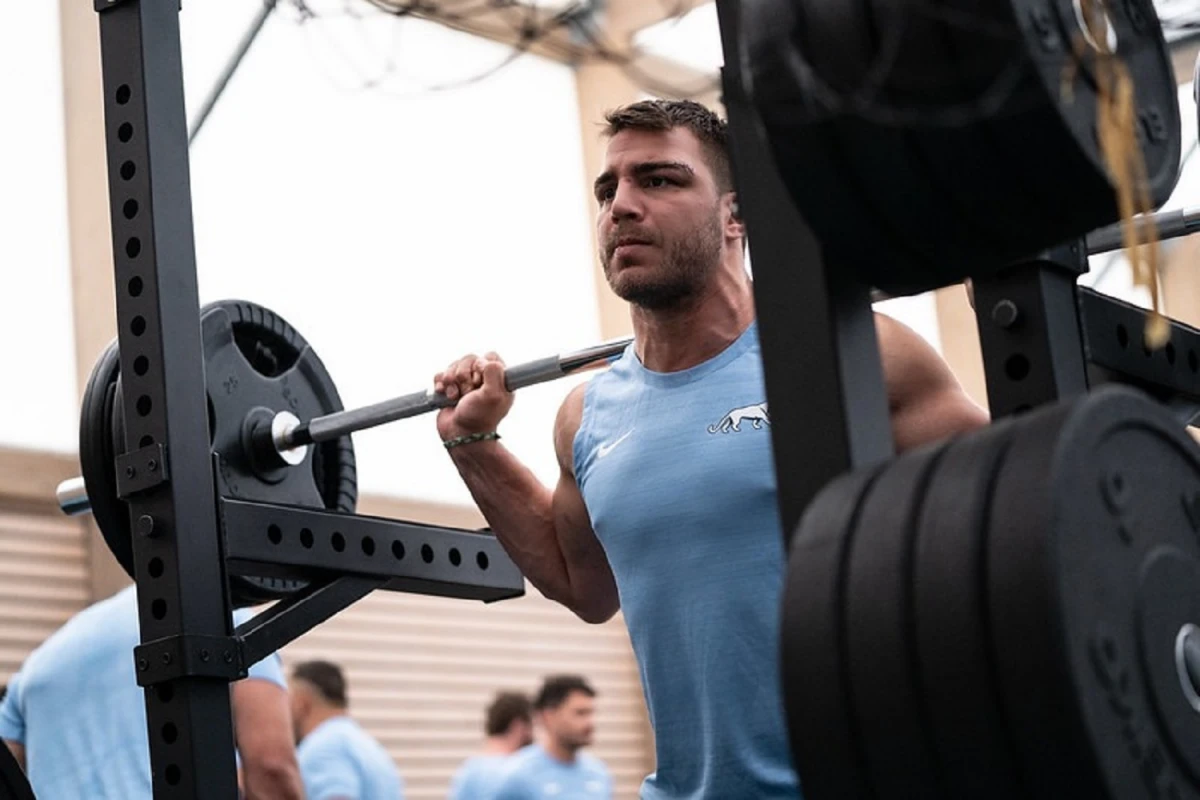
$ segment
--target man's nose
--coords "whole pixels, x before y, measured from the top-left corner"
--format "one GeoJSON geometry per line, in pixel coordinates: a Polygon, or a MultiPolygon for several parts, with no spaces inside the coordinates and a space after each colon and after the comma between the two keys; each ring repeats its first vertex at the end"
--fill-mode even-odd
{"type": "Polygon", "coordinates": [[[610,209],[610,213],[614,221],[625,219],[640,219],[643,214],[642,204],[640,194],[637,189],[622,181],[616,186],[610,209]]]}

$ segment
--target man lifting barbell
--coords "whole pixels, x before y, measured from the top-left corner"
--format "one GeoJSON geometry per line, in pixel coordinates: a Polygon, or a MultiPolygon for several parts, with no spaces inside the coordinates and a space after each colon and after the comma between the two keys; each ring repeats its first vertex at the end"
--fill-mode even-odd
{"type": "MultiPolygon", "coordinates": [[[[434,377],[435,389],[459,403],[438,413],[437,430],[489,525],[523,573],[541,592],[590,622],[602,622],[624,609],[656,737],[657,770],[643,784],[643,798],[798,797],[800,791],[789,753],[778,676],[778,610],[785,567],[752,291],[744,260],[744,230],[735,208],[724,121],[693,102],[644,101],[608,114],[606,167],[595,183],[601,261],[613,292],[630,302],[635,339],[608,372],[569,393],[558,414],[553,437],[562,475],[551,491],[499,443],[497,429],[513,403],[499,355],[465,356],[434,377]]],[[[967,397],[943,361],[918,335],[889,317],[876,316],[896,446],[902,450],[987,424],[987,415],[967,397]]]]}

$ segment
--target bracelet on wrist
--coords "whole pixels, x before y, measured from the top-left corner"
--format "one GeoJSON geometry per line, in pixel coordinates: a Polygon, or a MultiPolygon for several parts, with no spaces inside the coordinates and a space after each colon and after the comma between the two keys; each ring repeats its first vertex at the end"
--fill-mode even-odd
{"type": "Polygon", "coordinates": [[[482,441],[499,440],[501,437],[497,431],[470,434],[462,436],[454,437],[443,442],[444,447],[448,450],[465,445],[482,441]]]}

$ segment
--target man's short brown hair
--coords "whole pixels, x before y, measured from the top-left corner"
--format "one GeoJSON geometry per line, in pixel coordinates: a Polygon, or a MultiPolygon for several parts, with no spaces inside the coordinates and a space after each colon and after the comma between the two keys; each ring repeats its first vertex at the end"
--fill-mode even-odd
{"type": "Polygon", "coordinates": [[[606,137],[611,137],[624,130],[657,131],[665,132],[677,128],[685,128],[695,135],[703,147],[720,192],[732,191],[733,185],[729,154],[728,133],[727,123],[715,113],[700,103],[688,100],[667,100],[655,99],[641,101],[620,107],[607,113],[604,118],[608,125],[603,132],[606,137]]]}
{"type": "Polygon", "coordinates": [[[293,672],[293,679],[304,681],[314,688],[320,697],[326,702],[338,708],[345,708],[347,704],[347,688],[345,679],[340,667],[331,662],[320,660],[314,660],[297,664],[293,672]]]}
{"type": "Polygon", "coordinates": [[[534,708],[539,711],[558,708],[563,704],[572,693],[579,692],[589,697],[595,698],[597,693],[582,676],[574,675],[554,675],[546,678],[534,701],[534,708]]]}
{"type": "Polygon", "coordinates": [[[532,725],[532,703],[526,695],[514,692],[500,692],[487,709],[485,728],[487,736],[497,736],[506,733],[515,722],[522,721],[532,725]]]}

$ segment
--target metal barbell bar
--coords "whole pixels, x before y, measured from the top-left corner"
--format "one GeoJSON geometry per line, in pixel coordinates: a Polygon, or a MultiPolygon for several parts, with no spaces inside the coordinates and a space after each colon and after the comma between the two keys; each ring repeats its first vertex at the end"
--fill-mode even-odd
{"type": "MultiPolygon", "coordinates": [[[[398,420],[417,416],[454,405],[454,401],[430,389],[404,395],[371,405],[322,416],[303,422],[289,412],[279,412],[256,426],[251,435],[251,445],[255,450],[253,457],[278,460],[280,466],[297,464],[303,461],[307,446],[398,420]]],[[[554,380],[600,366],[608,360],[624,351],[633,338],[625,337],[575,351],[568,352],[509,367],[505,372],[505,385],[511,391],[554,380]]],[[[91,506],[83,477],[75,477],[58,484],[56,495],[60,508],[67,516],[90,512],[91,506]]]]}

